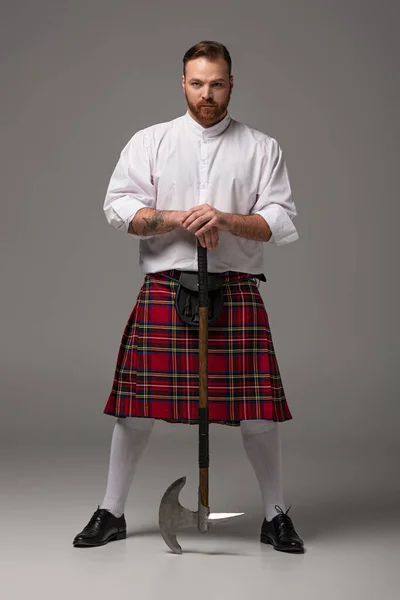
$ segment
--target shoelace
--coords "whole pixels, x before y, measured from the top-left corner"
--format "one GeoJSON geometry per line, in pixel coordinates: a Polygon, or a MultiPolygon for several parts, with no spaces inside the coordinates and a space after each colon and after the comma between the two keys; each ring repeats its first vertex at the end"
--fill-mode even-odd
{"type": "Polygon", "coordinates": [[[290,505],[286,512],[284,512],[280,506],[276,505],[275,504],[275,509],[276,509],[278,513],[277,517],[277,523],[278,527],[287,526],[292,530],[294,531],[294,527],[293,523],[291,519],[288,515],[289,509],[290,511],[291,506],[290,505]]]}
{"type": "Polygon", "coordinates": [[[99,505],[98,504],[98,508],[92,516],[88,524],[87,523],[87,528],[88,528],[95,523],[101,514],[100,511],[104,509],[100,509],[99,505]]]}

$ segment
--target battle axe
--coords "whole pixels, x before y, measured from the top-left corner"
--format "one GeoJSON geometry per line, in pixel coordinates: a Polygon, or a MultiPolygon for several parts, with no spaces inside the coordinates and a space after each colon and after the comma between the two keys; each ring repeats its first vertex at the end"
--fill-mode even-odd
{"type": "Polygon", "coordinates": [[[199,474],[198,511],[191,511],[183,507],[179,501],[179,494],[186,482],[186,477],[182,477],[170,485],[162,497],[159,510],[159,524],[161,533],[165,542],[174,553],[182,555],[182,549],[176,538],[177,528],[196,524],[200,533],[208,533],[210,524],[218,523],[245,514],[243,513],[210,513],[209,502],[209,428],[208,405],[208,284],[207,261],[207,249],[202,247],[198,239],[198,279],[199,311],[199,474]]]}

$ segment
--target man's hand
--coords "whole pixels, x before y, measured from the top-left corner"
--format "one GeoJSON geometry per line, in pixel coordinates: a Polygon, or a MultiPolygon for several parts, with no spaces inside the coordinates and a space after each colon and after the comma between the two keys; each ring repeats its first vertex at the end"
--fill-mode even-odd
{"type": "Polygon", "coordinates": [[[217,247],[219,240],[219,231],[226,231],[229,229],[228,214],[222,212],[207,204],[203,204],[194,207],[187,212],[185,217],[182,221],[182,227],[194,233],[198,238],[202,246],[209,250],[213,250],[217,247]]]}
{"type": "Polygon", "coordinates": [[[182,226],[198,235],[202,235],[214,227],[222,231],[227,231],[229,228],[229,214],[222,212],[207,204],[203,204],[194,207],[186,212],[186,217],[182,222],[182,226]]]}
{"type": "Polygon", "coordinates": [[[199,240],[202,247],[206,247],[208,251],[209,250],[214,250],[217,248],[219,241],[219,230],[215,227],[203,234],[197,236],[199,240]]]}

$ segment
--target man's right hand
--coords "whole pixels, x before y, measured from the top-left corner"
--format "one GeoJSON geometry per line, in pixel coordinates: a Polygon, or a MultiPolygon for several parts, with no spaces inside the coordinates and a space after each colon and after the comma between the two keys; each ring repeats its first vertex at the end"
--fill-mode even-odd
{"type": "Polygon", "coordinates": [[[214,250],[217,248],[219,241],[219,231],[217,227],[213,227],[202,235],[197,236],[202,246],[207,248],[207,250],[214,250]]]}
{"type": "MultiPolygon", "coordinates": [[[[218,245],[219,241],[219,228],[213,227],[203,234],[198,237],[201,245],[211,251],[216,249],[218,245]]],[[[181,224],[187,215],[187,211],[177,211],[177,217],[178,225],[181,226],[181,224]]]]}

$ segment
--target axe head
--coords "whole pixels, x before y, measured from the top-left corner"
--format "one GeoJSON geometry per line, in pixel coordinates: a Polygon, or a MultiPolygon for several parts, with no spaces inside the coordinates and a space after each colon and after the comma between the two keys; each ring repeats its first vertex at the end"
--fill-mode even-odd
{"type": "Polygon", "coordinates": [[[179,494],[186,482],[186,477],[182,477],[170,485],[164,494],[160,504],[159,513],[159,524],[161,533],[165,542],[175,554],[182,554],[182,549],[176,538],[177,528],[195,524],[201,532],[207,532],[209,523],[217,523],[229,520],[230,518],[243,515],[244,513],[210,513],[209,508],[202,506],[199,498],[199,511],[191,511],[182,506],[179,501],[179,494]]]}

